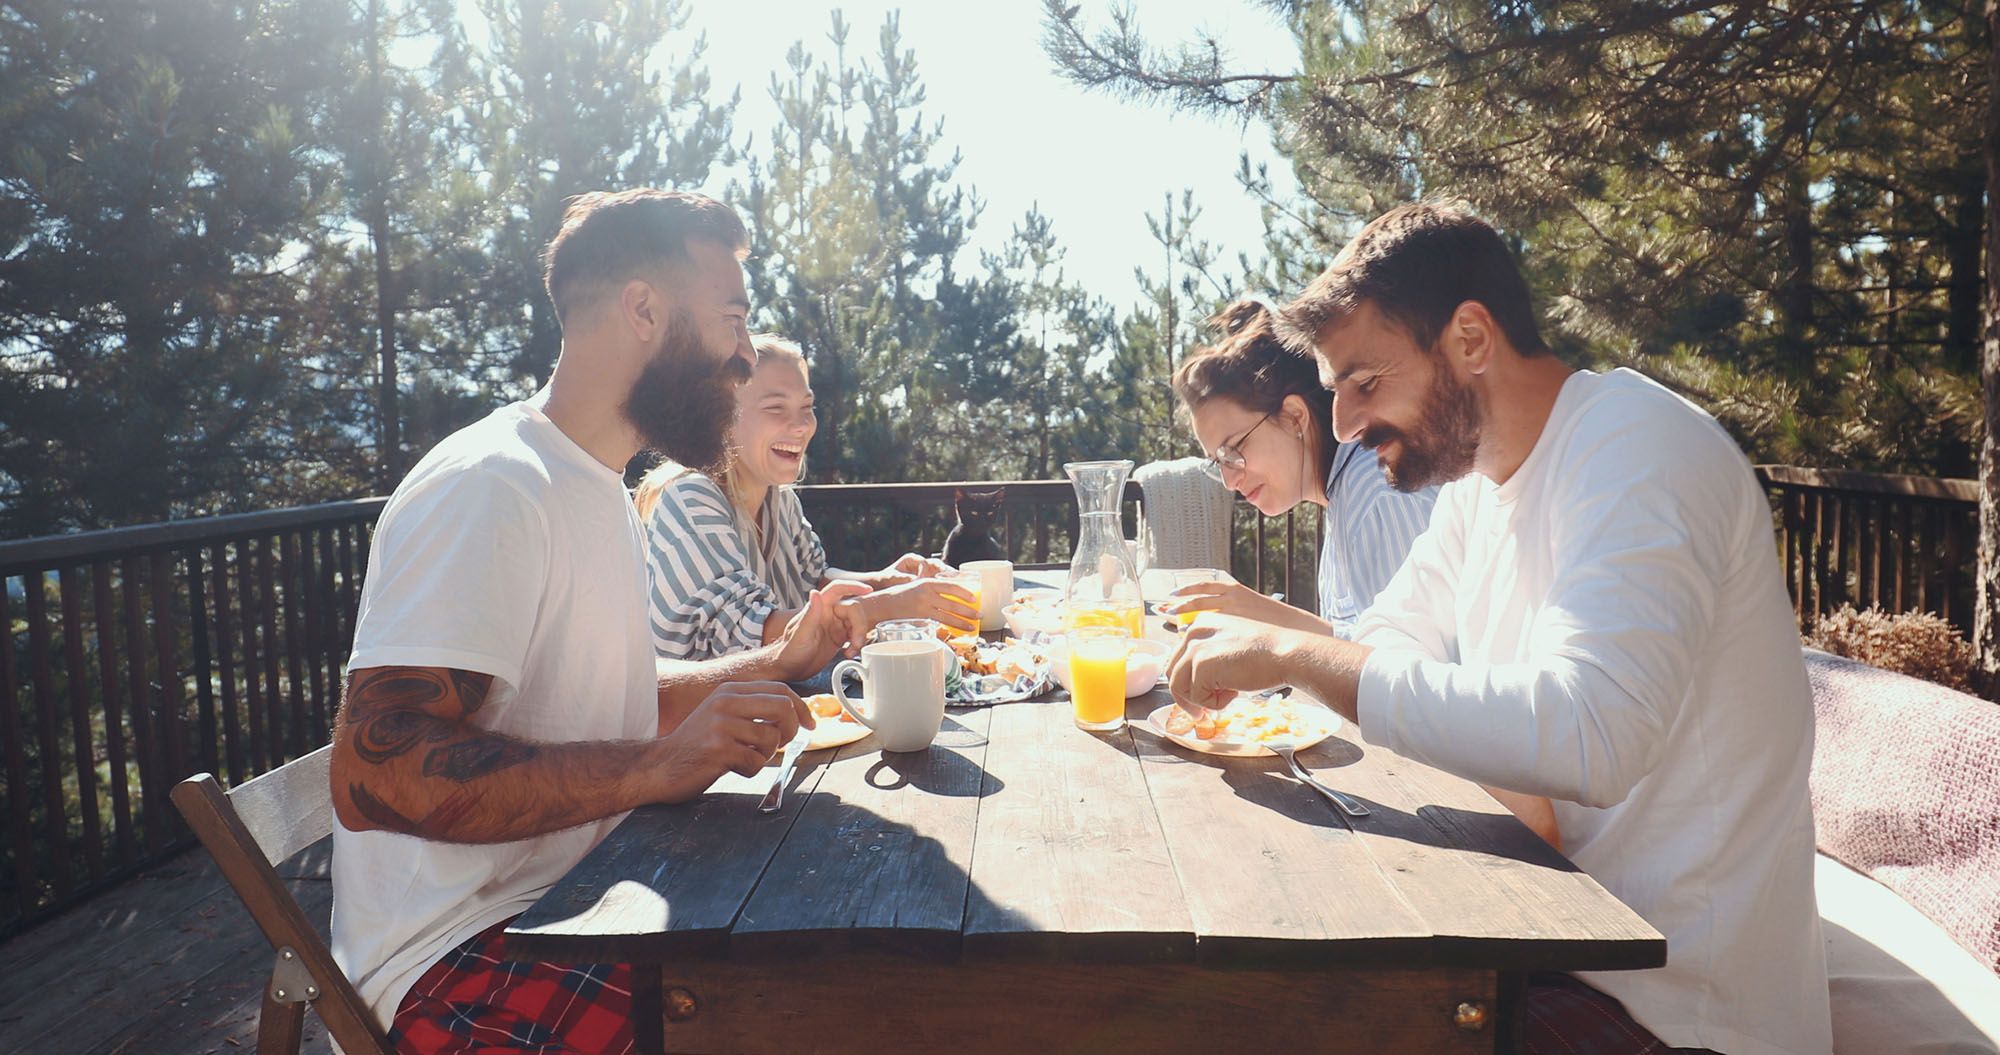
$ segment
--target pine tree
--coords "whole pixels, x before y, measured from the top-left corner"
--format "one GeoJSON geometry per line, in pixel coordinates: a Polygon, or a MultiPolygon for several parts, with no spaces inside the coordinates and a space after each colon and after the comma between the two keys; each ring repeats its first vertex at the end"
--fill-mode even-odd
{"type": "Polygon", "coordinates": [[[295,464],[327,464],[320,450],[343,442],[321,389],[297,381],[312,374],[298,352],[300,285],[293,257],[330,208],[333,172],[311,145],[311,119],[344,76],[320,43],[339,34],[338,13],[316,3],[167,0],[150,3],[15,3],[0,24],[0,231],[0,408],[0,486],[6,487],[0,530],[18,535],[137,522],[258,506],[271,494],[295,502],[325,491],[327,480],[291,473],[295,464]]]}
{"type": "Polygon", "coordinates": [[[786,71],[773,75],[769,89],[781,115],[765,156],[736,191],[752,229],[753,248],[746,268],[761,323],[802,343],[808,352],[821,421],[808,458],[814,479],[923,479],[948,467],[965,469],[971,443],[965,401],[969,376],[962,368],[978,356],[978,341],[962,343],[970,331],[946,318],[944,305],[982,306],[991,294],[955,270],[981,208],[973,194],[953,183],[958,157],[941,158],[942,125],[923,118],[924,92],[914,55],[902,47],[895,17],[884,22],[872,60],[849,60],[850,25],[835,12],[827,37],[834,59],[824,64],[798,42],[788,50],[786,71]]]}
{"type": "Polygon", "coordinates": [[[476,276],[479,304],[466,321],[485,368],[516,394],[545,380],[560,348],[559,330],[541,286],[540,254],[569,199],[584,192],[645,186],[703,190],[717,168],[734,158],[729,139],[736,97],[718,101],[702,59],[706,40],[685,34],[689,14],[684,0],[479,0],[476,21],[452,33],[441,61],[467,98],[466,148],[487,205],[478,228],[489,234],[483,273],[476,276]],[[662,64],[659,55],[673,47],[678,56],[662,64]]]}
{"type": "Polygon", "coordinates": [[[1051,0],[1045,6],[1050,51],[1079,82],[1267,121],[1316,212],[1336,223],[1315,235],[1323,259],[1359,221],[1422,194],[1466,197],[1522,245],[1559,352],[1593,364],[1640,364],[1707,404],[1760,458],[1832,460],[1852,467],[1964,474],[1978,426],[1971,370],[1982,193],[1972,152],[1984,97],[1973,89],[1990,44],[1967,4],[1825,0],[1783,5],[1706,2],[1632,5],[1614,0],[1505,4],[1454,0],[1417,6],[1268,0],[1300,42],[1297,71],[1234,71],[1221,41],[1203,40],[1170,54],[1149,46],[1129,15],[1092,34],[1074,9],[1051,0]]]}

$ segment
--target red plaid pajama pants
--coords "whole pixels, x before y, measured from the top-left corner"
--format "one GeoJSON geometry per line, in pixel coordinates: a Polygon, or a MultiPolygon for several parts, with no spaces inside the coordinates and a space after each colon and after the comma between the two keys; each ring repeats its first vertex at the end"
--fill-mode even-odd
{"type": "Polygon", "coordinates": [[[1521,1007],[1517,1049],[1525,1055],[1695,1055],[1706,1049],[1670,1048],[1630,1017],[1619,1001],[1567,974],[1539,974],[1528,977],[1521,1007]]]}
{"type": "Polygon", "coordinates": [[[501,935],[510,920],[499,922],[446,954],[420,977],[397,1009],[388,1038],[398,1055],[629,1055],[633,1048],[631,968],[624,964],[563,964],[509,960],[504,954],[501,935]]]}

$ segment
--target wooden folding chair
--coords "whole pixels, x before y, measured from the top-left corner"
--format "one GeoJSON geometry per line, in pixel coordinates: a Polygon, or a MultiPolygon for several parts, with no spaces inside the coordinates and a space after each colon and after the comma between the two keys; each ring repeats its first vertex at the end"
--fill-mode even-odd
{"type": "Polygon", "coordinates": [[[211,774],[201,772],[177,784],[171,797],[277,954],[272,974],[264,991],[258,1029],[258,1055],[296,1055],[301,1046],[305,1007],[312,1004],[335,1043],[348,1055],[389,1055],[386,1037],[273,867],[330,834],[333,821],[329,775],[331,747],[324,747],[225,793],[211,774]]]}

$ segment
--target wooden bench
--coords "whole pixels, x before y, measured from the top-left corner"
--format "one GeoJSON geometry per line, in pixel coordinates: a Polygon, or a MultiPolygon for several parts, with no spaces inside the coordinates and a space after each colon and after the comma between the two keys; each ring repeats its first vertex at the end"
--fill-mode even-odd
{"type": "Polygon", "coordinates": [[[2000,706],[1937,685],[1813,650],[1806,652],[1818,723],[1811,780],[1819,858],[1815,875],[1827,952],[1835,1045],[1837,1055],[2000,1052],[2000,706]]]}

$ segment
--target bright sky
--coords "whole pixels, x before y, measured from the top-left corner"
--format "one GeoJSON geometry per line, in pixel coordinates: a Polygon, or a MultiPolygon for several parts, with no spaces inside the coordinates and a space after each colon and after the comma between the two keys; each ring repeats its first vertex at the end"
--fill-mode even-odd
{"type": "MultiPolygon", "coordinates": [[[[927,120],[944,119],[945,158],[953,146],[963,153],[958,180],[975,189],[987,205],[974,236],[975,248],[997,249],[1029,208],[1039,203],[1066,252],[1067,274],[1123,309],[1139,298],[1133,266],[1161,273],[1162,253],[1150,238],[1145,215],[1162,215],[1166,195],[1192,187],[1202,212],[1194,234],[1219,246],[1229,275],[1239,249],[1257,258],[1262,230],[1256,204],[1234,181],[1240,153],[1269,162],[1283,192],[1293,185],[1262,127],[1191,115],[1086,90],[1059,76],[1041,46],[1041,4],[1035,0],[902,3],[854,0],[838,5],[850,22],[849,56],[872,56],[886,14],[900,9],[903,46],[913,52],[928,93],[927,120]]],[[[835,5],[809,0],[690,0],[691,30],[708,33],[707,65],[719,90],[739,83],[744,95],[736,117],[737,140],[752,131],[761,152],[777,119],[767,90],[771,73],[784,70],[784,52],[797,39],[820,61],[832,59],[828,18],[835,5]]],[[[1240,69],[1295,70],[1298,51],[1283,27],[1245,0],[1145,0],[1141,27],[1157,47],[1176,46],[1202,27],[1215,28],[1240,69]]],[[[1109,0],[1083,0],[1084,17],[1091,26],[1109,23],[1109,0]]]]}

